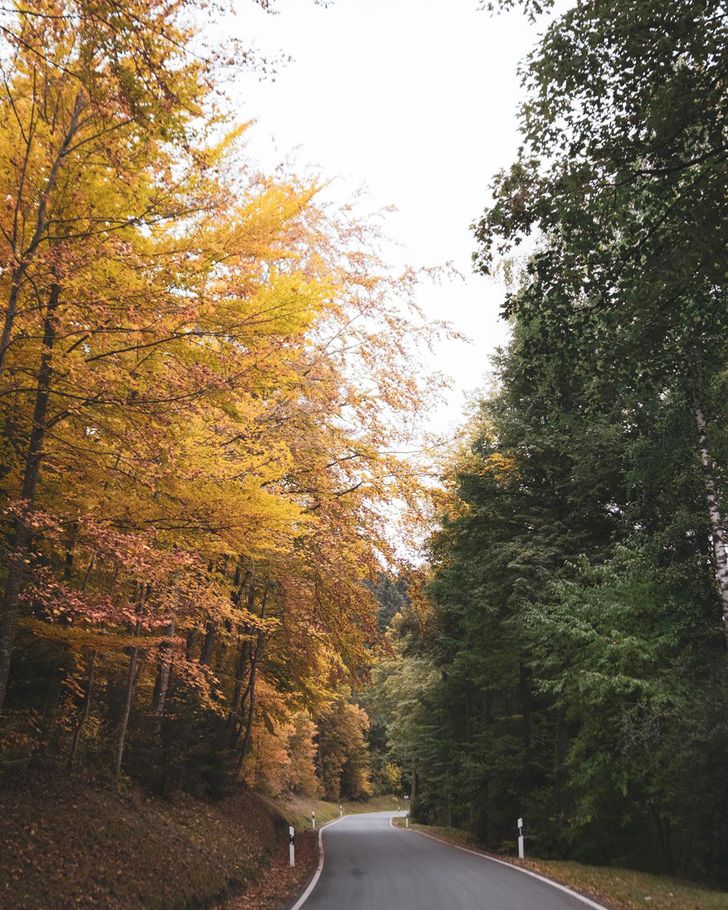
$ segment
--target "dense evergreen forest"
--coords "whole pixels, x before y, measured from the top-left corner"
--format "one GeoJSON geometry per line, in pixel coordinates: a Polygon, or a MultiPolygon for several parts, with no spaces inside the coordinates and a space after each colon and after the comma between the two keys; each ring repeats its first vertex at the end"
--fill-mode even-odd
{"type": "Polygon", "coordinates": [[[524,816],[532,852],[724,878],[728,873],[728,663],[728,569],[721,498],[726,501],[728,353],[728,132],[728,11],[713,0],[583,0],[554,20],[524,69],[528,97],[522,111],[522,146],[511,168],[495,177],[492,204],[475,226],[477,268],[487,274],[501,267],[511,282],[503,313],[512,325],[512,340],[497,364],[497,389],[474,414],[463,449],[447,467],[449,502],[431,544],[430,615],[414,614],[392,633],[402,660],[380,667],[377,698],[384,716],[393,710],[391,748],[413,777],[414,810],[421,820],[467,827],[492,848],[514,842],[516,817],[524,816]]]}
{"type": "MultiPolygon", "coordinates": [[[[553,16],[524,67],[520,149],[512,166],[492,178],[492,202],[473,226],[474,268],[505,279],[510,341],[494,365],[496,380],[435,472],[409,456],[441,381],[420,371],[421,351],[449,328],[426,321],[416,303],[417,275],[396,275],[379,259],[377,231],[321,200],[318,184],[282,170],[267,176],[251,168],[223,86],[231,65],[250,66],[247,52],[198,31],[199,4],[186,0],[37,0],[0,11],[0,295],[0,482],[4,500],[0,632],[0,775],[3,781],[49,767],[82,779],[128,781],[168,798],[182,792],[215,801],[239,788],[335,800],[408,790],[415,820],[467,829],[491,850],[512,849],[518,816],[526,820],[529,853],[728,881],[728,566],[722,502],[728,501],[728,10],[722,0],[578,0],[553,16]]],[[[540,16],[543,2],[501,0],[497,14],[540,16]]]]}

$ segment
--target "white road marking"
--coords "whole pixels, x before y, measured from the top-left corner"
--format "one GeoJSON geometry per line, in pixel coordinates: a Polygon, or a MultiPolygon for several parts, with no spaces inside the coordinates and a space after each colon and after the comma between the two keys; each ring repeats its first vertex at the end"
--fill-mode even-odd
{"type": "MultiPolygon", "coordinates": [[[[450,842],[434,835],[410,828],[414,833],[427,837],[447,846],[460,850],[490,862],[496,863],[539,880],[575,898],[594,910],[609,910],[602,905],[567,887],[539,874],[516,865],[484,854],[450,842]]],[[[323,871],[324,862],[323,831],[344,819],[340,818],[328,823],[319,829],[319,860],[316,872],[306,889],[290,910],[300,910],[313,891],[323,871]]],[[[398,830],[406,830],[394,825],[394,817],[403,817],[397,813],[390,815],[389,823],[392,828],[398,830]]]]}
{"type": "Polygon", "coordinates": [[[323,832],[329,827],[333,826],[343,819],[343,816],[320,827],[318,836],[319,848],[319,858],[318,865],[313,877],[304,892],[290,910],[299,910],[307,900],[314,889],[321,875],[323,869],[324,861],[323,832]]]}
{"type": "MultiPolygon", "coordinates": [[[[577,899],[595,910],[609,910],[602,905],[595,902],[581,894],[544,876],[503,860],[498,859],[453,843],[431,834],[414,829],[409,829],[416,833],[434,840],[446,845],[466,852],[485,860],[499,864],[537,879],[577,899]]],[[[390,818],[390,824],[395,827],[392,820],[390,818]]]]}

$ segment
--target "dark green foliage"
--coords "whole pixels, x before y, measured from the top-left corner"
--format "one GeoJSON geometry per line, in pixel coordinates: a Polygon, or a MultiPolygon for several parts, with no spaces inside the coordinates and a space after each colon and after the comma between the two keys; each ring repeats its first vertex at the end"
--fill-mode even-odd
{"type": "Polygon", "coordinates": [[[526,817],[531,852],[725,878],[728,868],[728,790],[724,768],[728,745],[728,670],[705,489],[698,454],[695,409],[707,414],[712,480],[725,503],[728,491],[721,465],[728,465],[728,316],[728,148],[725,74],[728,69],[728,13],[718,0],[579,0],[549,27],[525,74],[530,97],[523,110],[523,146],[513,167],[495,180],[495,201],[476,227],[478,268],[486,272],[528,238],[530,253],[504,309],[513,322],[513,341],[500,363],[500,390],[484,407],[471,448],[454,468],[459,503],[432,542],[434,632],[421,641],[438,676],[421,695],[412,737],[419,780],[417,812],[434,822],[466,825],[490,846],[514,845],[516,817],[526,817]]]}
{"type": "Polygon", "coordinates": [[[407,603],[406,586],[402,579],[393,579],[385,573],[380,573],[377,582],[369,585],[379,605],[378,623],[380,631],[385,632],[394,616],[403,609],[407,603]]]}
{"type": "Polygon", "coordinates": [[[515,818],[527,817],[531,851],[716,877],[725,866],[727,796],[720,753],[728,746],[728,669],[720,627],[693,431],[678,401],[655,405],[652,429],[639,434],[627,423],[610,423],[605,416],[569,413],[567,397],[555,393],[547,408],[545,389],[535,386],[523,397],[516,367],[522,350],[517,329],[513,349],[503,365],[504,389],[484,410],[483,429],[459,473],[459,492],[467,510],[446,522],[433,544],[436,643],[426,642],[437,677],[421,695],[412,738],[420,784],[416,814],[432,822],[469,826],[490,847],[513,847],[515,818]]]}

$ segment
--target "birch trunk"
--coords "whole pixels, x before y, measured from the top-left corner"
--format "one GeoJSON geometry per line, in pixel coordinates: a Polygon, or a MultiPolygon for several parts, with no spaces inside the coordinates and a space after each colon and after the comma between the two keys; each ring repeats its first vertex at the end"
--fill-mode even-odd
{"type": "Polygon", "coordinates": [[[25,565],[31,548],[32,534],[29,524],[24,518],[31,515],[34,509],[47,426],[47,414],[51,383],[51,363],[56,334],[55,312],[58,306],[60,289],[55,283],[51,288],[44,326],[43,344],[38,375],[38,382],[29,443],[26,457],[21,497],[24,503],[23,514],[16,519],[11,547],[0,621],[0,714],[2,711],[6,692],[17,620],[19,599],[23,584],[25,565]]]}
{"type": "Polygon", "coordinates": [[[711,456],[708,441],[705,416],[702,408],[696,408],[695,418],[699,439],[699,450],[708,511],[715,562],[715,579],[721,603],[724,632],[728,638],[728,557],[726,553],[725,533],[721,511],[720,502],[716,487],[714,473],[714,463],[711,456]]]}

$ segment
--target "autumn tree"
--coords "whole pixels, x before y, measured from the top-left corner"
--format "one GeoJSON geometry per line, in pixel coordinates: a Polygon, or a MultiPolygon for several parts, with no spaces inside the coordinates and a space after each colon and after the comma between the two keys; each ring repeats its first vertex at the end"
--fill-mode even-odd
{"type": "Polygon", "coordinates": [[[364,710],[340,694],[319,722],[319,756],[322,784],[325,796],[332,801],[342,798],[359,799],[371,794],[369,759],[366,740],[366,732],[368,728],[368,718],[364,710]]]}
{"type": "MultiPolygon", "coordinates": [[[[415,426],[427,379],[408,372],[417,347],[441,328],[426,324],[412,302],[415,275],[393,276],[372,252],[377,240],[370,228],[319,204],[316,185],[291,175],[270,179],[248,169],[240,133],[213,109],[210,92],[214,61],[200,56],[185,4],[114,5],[70,3],[5,14],[4,103],[7,127],[0,136],[5,214],[6,341],[2,359],[3,482],[9,542],[2,625],[2,672],[7,680],[19,617],[20,634],[5,712],[7,740],[74,764],[93,760],[118,775],[127,770],[164,790],[180,787],[218,794],[268,749],[268,785],[317,789],[306,761],[295,770],[286,738],[301,736],[309,755],[314,732],[299,718],[323,718],[337,692],[369,663],[379,635],[371,582],[393,556],[386,505],[394,498],[414,517],[421,494],[417,471],[395,455],[415,426]]],[[[366,792],[365,757],[351,763],[351,791],[366,792]]]]}

